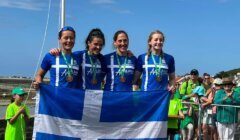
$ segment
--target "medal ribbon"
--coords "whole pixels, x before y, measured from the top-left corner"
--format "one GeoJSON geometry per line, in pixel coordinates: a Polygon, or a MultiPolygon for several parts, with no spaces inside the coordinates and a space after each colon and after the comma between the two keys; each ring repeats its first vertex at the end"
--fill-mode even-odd
{"type": "Polygon", "coordinates": [[[93,80],[96,80],[96,62],[93,62],[92,56],[91,56],[89,52],[88,51],[88,55],[90,60],[91,65],[91,69],[93,72],[93,80]]]}
{"type": "Polygon", "coordinates": [[[160,54],[159,58],[159,63],[156,63],[156,61],[152,53],[151,55],[152,59],[155,66],[156,74],[156,76],[160,76],[161,69],[162,63],[162,59],[160,54]]]}
{"type": "Polygon", "coordinates": [[[71,61],[69,64],[64,53],[62,52],[61,52],[65,62],[67,65],[67,74],[68,76],[72,76],[73,72],[72,66],[73,68],[73,59],[70,55],[71,59],[71,61]]]}
{"type": "Polygon", "coordinates": [[[125,72],[126,68],[127,56],[126,56],[124,60],[124,64],[121,64],[120,62],[120,58],[119,60],[118,54],[116,54],[117,60],[119,66],[119,70],[121,77],[124,77],[125,72]]]}

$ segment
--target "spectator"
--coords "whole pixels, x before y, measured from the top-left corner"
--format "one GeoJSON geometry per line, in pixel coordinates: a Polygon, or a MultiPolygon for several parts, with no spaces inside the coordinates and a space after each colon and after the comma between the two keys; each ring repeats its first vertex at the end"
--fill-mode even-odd
{"type": "MultiPolygon", "coordinates": [[[[238,117],[237,109],[233,107],[229,106],[218,106],[217,109],[217,128],[220,140],[234,140],[234,136],[236,124],[238,117]]],[[[226,105],[239,105],[240,103],[240,93],[233,91],[232,86],[233,88],[233,79],[228,77],[229,78],[223,78],[223,84],[224,90],[218,90],[214,98],[214,102],[215,104],[226,105]]]]}
{"type": "Polygon", "coordinates": [[[182,140],[191,140],[193,138],[194,128],[194,117],[193,119],[194,113],[193,108],[191,104],[183,104],[183,108],[182,108],[179,113],[181,117],[182,115],[183,117],[183,118],[180,123],[180,128],[182,136],[182,140]]]}
{"type": "Polygon", "coordinates": [[[182,96],[191,94],[193,89],[197,86],[199,86],[202,84],[198,81],[199,77],[198,79],[199,74],[198,70],[194,69],[192,70],[191,70],[190,74],[191,76],[189,80],[184,82],[181,86],[180,89],[180,93],[182,96]]]}
{"type": "Polygon", "coordinates": [[[181,110],[182,106],[181,100],[177,97],[176,97],[177,95],[175,91],[175,94],[173,94],[172,93],[169,107],[168,118],[168,135],[170,139],[171,140],[175,139],[174,138],[174,134],[175,135],[179,133],[178,130],[179,132],[178,123],[179,125],[178,119],[182,117],[184,117],[179,115],[179,111],[181,110]]]}
{"type": "Polygon", "coordinates": [[[29,118],[30,117],[28,108],[25,104],[21,103],[24,101],[24,96],[27,92],[24,91],[23,88],[19,87],[17,87],[12,90],[12,94],[14,99],[14,102],[8,105],[5,118],[7,122],[7,124],[5,134],[5,140],[25,140],[26,138],[26,132],[25,130],[26,126],[26,122],[29,118]]]}
{"type": "Polygon", "coordinates": [[[203,76],[203,85],[206,91],[212,87],[212,84],[210,75],[208,73],[204,73],[203,76]]]}

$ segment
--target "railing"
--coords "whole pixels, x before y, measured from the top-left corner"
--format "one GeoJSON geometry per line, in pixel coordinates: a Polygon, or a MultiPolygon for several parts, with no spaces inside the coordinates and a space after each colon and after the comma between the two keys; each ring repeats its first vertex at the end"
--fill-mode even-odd
{"type": "Polygon", "coordinates": [[[195,119],[197,119],[197,124],[194,124],[194,128],[196,128],[198,129],[198,133],[195,132],[193,137],[195,137],[195,139],[202,140],[205,135],[207,135],[207,139],[210,140],[214,139],[213,136],[209,135],[209,133],[205,133],[206,131],[203,132],[202,125],[203,123],[208,126],[214,127],[215,131],[216,129],[218,133],[217,134],[218,138],[226,137],[228,134],[227,132],[221,133],[222,130],[223,132],[223,128],[218,128],[221,126],[218,124],[226,124],[231,125],[236,128],[233,129],[234,136],[234,140],[239,140],[240,138],[240,127],[239,122],[240,118],[240,114],[239,110],[240,106],[234,105],[213,104],[206,106],[208,107],[202,108],[200,104],[192,102],[182,102],[183,105],[188,105],[195,106],[195,110],[197,115],[194,115],[195,119]],[[215,108],[216,106],[216,112],[214,112],[213,108],[215,108]],[[209,120],[213,122],[208,122],[209,120]]]}

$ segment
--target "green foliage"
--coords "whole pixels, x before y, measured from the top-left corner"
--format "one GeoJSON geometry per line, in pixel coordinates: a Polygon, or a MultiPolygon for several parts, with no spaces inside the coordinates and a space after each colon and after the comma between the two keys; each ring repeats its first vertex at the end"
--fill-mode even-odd
{"type": "Polygon", "coordinates": [[[236,75],[239,71],[240,73],[240,68],[236,68],[238,69],[235,69],[227,71],[221,71],[214,76],[215,77],[220,77],[220,78],[232,76],[236,75]]]}

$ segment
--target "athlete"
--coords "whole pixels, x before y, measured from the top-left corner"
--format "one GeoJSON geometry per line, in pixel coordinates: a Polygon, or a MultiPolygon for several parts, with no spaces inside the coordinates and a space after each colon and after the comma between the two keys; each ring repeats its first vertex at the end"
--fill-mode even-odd
{"type": "Polygon", "coordinates": [[[165,40],[164,34],[158,30],[156,30],[149,35],[148,42],[148,52],[139,56],[138,58],[138,62],[135,74],[134,81],[134,90],[138,90],[139,86],[137,82],[142,74],[142,82],[140,88],[142,91],[157,90],[168,90],[173,92],[171,93],[174,93],[175,87],[175,66],[174,57],[168,54],[163,52],[163,44],[165,40]]]}
{"type": "Polygon", "coordinates": [[[109,54],[105,55],[105,61],[107,65],[106,83],[104,89],[104,90],[117,91],[132,91],[132,85],[134,74],[134,72],[137,60],[135,56],[131,55],[129,55],[128,47],[129,41],[128,34],[124,31],[122,30],[118,30],[114,35],[113,40],[113,44],[116,49],[116,51],[109,54]]]}
{"type": "Polygon", "coordinates": [[[60,30],[58,35],[59,43],[61,47],[61,53],[57,56],[52,55],[49,53],[46,54],[42,62],[41,67],[37,73],[35,78],[35,82],[33,83],[34,87],[34,88],[38,89],[39,87],[39,83],[42,83],[44,77],[47,72],[50,71],[50,85],[58,87],[59,86],[64,87],[75,88],[79,88],[79,82],[80,71],[79,66],[80,62],[80,58],[76,55],[72,53],[72,48],[74,47],[76,34],[75,35],[75,31],[72,27],[68,26],[65,26],[60,30]]]}

